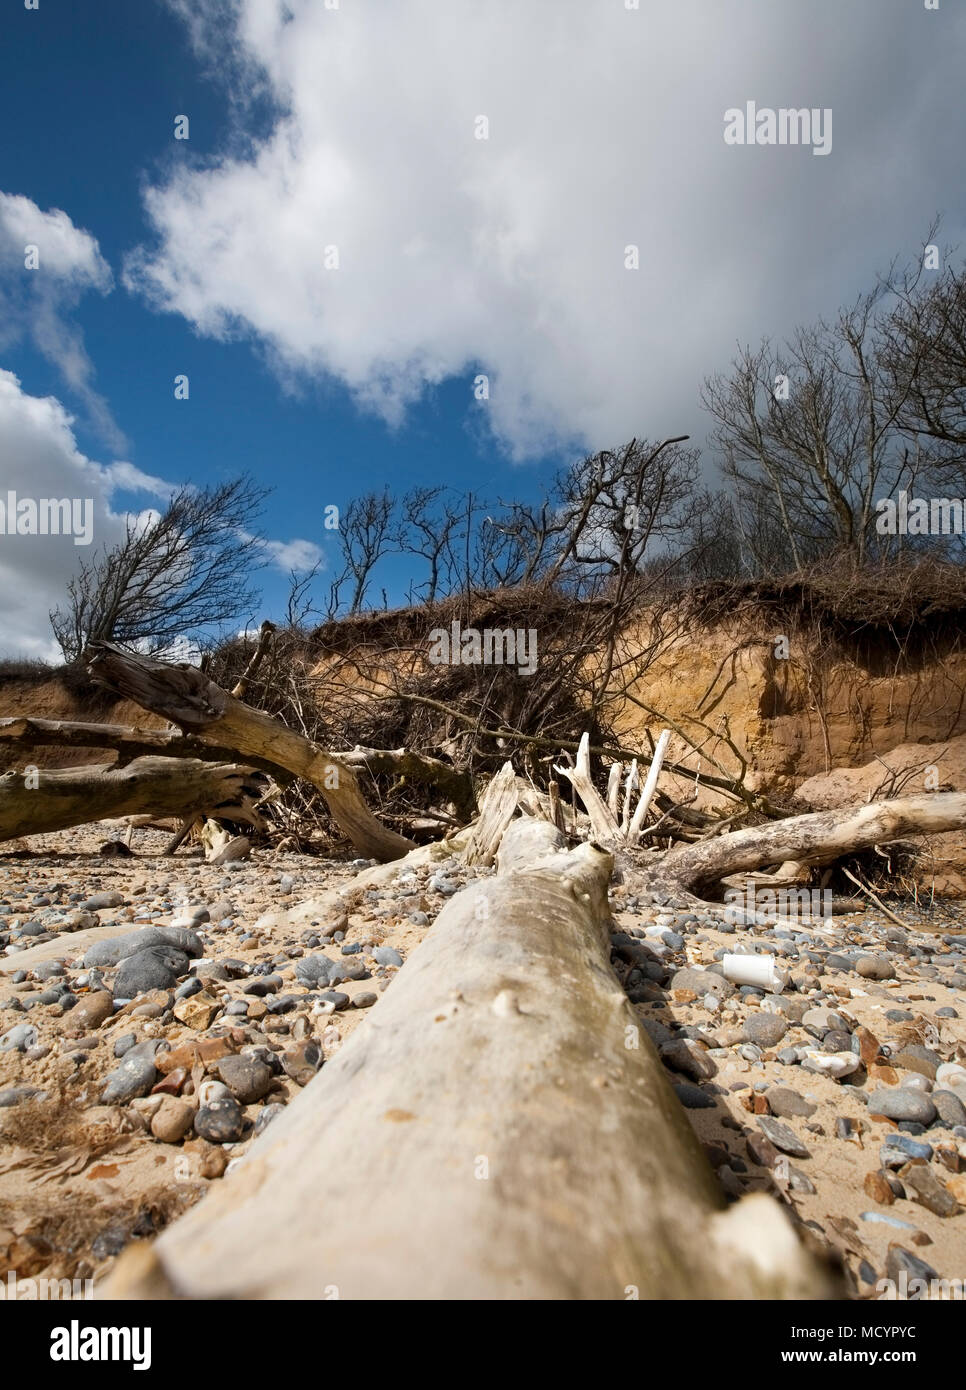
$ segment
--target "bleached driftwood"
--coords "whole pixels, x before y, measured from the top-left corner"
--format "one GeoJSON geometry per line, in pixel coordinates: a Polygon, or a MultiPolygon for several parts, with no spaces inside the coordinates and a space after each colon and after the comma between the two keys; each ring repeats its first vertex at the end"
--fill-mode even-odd
{"type": "Polygon", "coordinates": [[[966,793],[932,793],[803,815],[730,833],[701,843],[675,847],[664,856],[657,874],[668,886],[707,896],[725,878],[792,860],[809,865],[829,864],[845,854],[913,835],[924,835],[966,828],[966,793]]]}
{"type": "Polygon", "coordinates": [[[89,648],[85,658],[91,675],[148,710],[164,717],[201,741],[236,750],[239,755],[263,759],[311,782],[321,792],[337,825],[361,853],[383,860],[398,859],[414,847],[411,841],[382,825],[367,807],[354,772],[345,761],[270,716],[237,700],[196,668],[185,664],[171,664],[126,651],[110,643],[96,642],[89,648]]]}
{"type": "Polygon", "coordinates": [[[607,892],[612,857],[591,844],[564,853],[551,823],[521,818],[504,835],[495,876],[476,881],[451,900],[370,1016],[262,1136],[238,1169],[146,1249],[128,1251],[102,1289],[103,1297],[561,1299],[820,1297],[831,1291],[825,1272],[804,1249],[776,1201],[757,1193],[725,1212],[722,1194],[648,1038],[610,968],[607,892]]]}
{"type": "Polygon", "coordinates": [[[141,757],[121,767],[97,764],[62,770],[11,771],[0,777],[0,840],[65,829],[103,819],[143,814],[155,817],[207,814],[261,827],[263,823],[255,808],[265,789],[264,779],[247,767],[164,757],[141,757]]]}

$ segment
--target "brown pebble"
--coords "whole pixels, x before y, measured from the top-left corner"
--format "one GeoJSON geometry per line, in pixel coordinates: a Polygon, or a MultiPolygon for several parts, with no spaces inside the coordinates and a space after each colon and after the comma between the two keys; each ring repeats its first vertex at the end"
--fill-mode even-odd
{"type": "Polygon", "coordinates": [[[863,1184],[864,1191],[872,1200],[881,1205],[894,1205],[895,1197],[887,1180],[880,1171],[873,1171],[866,1174],[863,1184]]]}
{"type": "Polygon", "coordinates": [[[165,1095],[160,1106],[151,1121],[151,1131],[155,1138],[165,1143],[175,1143],[182,1139],[191,1127],[194,1119],[194,1109],[189,1103],[170,1095],[165,1095]]]}

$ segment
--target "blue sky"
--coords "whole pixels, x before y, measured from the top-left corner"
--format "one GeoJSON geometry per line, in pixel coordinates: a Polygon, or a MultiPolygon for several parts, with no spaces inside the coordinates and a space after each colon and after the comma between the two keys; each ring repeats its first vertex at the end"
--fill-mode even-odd
{"type": "MultiPolygon", "coordinates": [[[[274,541],[327,548],[322,509],[370,489],[439,482],[492,497],[540,497],[557,463],[636,435],[703,434],[696,394],[702,375],[726,365],[734,346],[834,309],[899,252],[912,253],[935,211],[943,211],[945,239],[960,242],[964,228],[963,6],[944,0],[937,14],[915,0],[805,0],[764,7],[755,0],[687,0],[630,10],[619,0],[397,0],[288,1],[42,0],[36,11],[9,0],[0,17],[0,194],[29,200],[41,218],[62,209],[74,258],[44,305],[86,363],[72,379],[57,348],[39,349],[16,255],[0,261],[0,310],[0,366],[20,381],[5,398],[23,428],[0,461],[4,484],[24,487],[26,441],[46,432],[62,452],[65,417],[51,407],[42,418],[26,399],[51,398],[67,413],[78,453],[95,468],[109,518],[157,503],[157,495],[126,489],[119,461],[168,484],[209,482],[245,470],[273,488],[263,525],[274,541]],[[726,149],[721,113],[751,97],[761,104],[834,107],[834,151],[726,149]],[[474,372],[490,372],[495,398],[483,408],[471,399],[474,372]],[[322,246],[340,245],[340,279],[319,273],[322,246]],[[631,276],[622,262],[626,243],[641,246],[641,270],[631,276]],[[176,115],[190,116],[190,141],[173,140],[176,115]],[[177,373],[190,377],[190,400],[173,399],[177,373]],[[476,140],[473,122],[485,111],[491,137],[476,140]]],[[[77,555],[39,562],[15,537],[0,560],[8,601],[0,615],[0,653],[52,654],[45,611],[77,555]]],[[[410,562],[394,559],[379,577],[393,603],[403,601],[410,562]]],[[[288,581],[270,565],[257,620],[280,604],[288,581]]]]}

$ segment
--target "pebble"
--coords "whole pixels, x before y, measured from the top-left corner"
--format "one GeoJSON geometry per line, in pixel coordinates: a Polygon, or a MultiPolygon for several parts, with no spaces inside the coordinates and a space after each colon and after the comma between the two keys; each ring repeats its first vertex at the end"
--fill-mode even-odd
{"type": "Polygon", "coordinates": [[[140,1050],[145,1045],[141,1044],[129,1050],[120,1063],[106,1078],[106,1085],[101,1097],[104,1104],[123,1104],[137,1097],[146,1095],[159,1077],[152,1053],[140,1050]]]}
{"type": "Polygon", "coordinates": [[[920,1143],[914,1137],[899,1133],[888,1137],[880,1146],[879,1157],[881,1165],[886,1168],[898,1169],[914,1159],[930,1160],[933,1154],[933,1147],[927,1143],[920,1143]]]}
{"type": "Polygon", "coordinates": [[[372,957],[379,965],[400,967],[403,963],[403,958],[399,952],[392,947],[384,946],[376,946],[371,953],[372,957]]]}
{"type": "Polygon", "coordinates": [[[300,1086],[305,1086],[312,1080],[322,1063],[322,1053],[318,1042],[313,1039],[306,1039],[283,1052],[281,1060],[285,1073],[300,1086]]]}
{"type": "Polygon", "coordinates": [[[721,998],[729,998],[735,994],[735,986],[726,980],[717,972],[686,967],[676,972],[669,983],[671,991],[689,991],[699,996],[709,992],[721,998]]]}
{"type": "Polygon", "coordinates": [[[891,961],[884,956],[876,955],[874,956],[860,956],[855,965],[856,973],[863,978],[878,981],[895,978],[895,969],[891,961]]]}
{"type": "Polygon", "coordinates": [[[789,1126],[774,1118],[766,1116],[757,1116],[757,1123],[766,1137],[778,1150],[791,1156],[803,1159],[807,1159],[811,1157],[810,1151],[789,1126]]]}
{"type": "Polygon", "coordinates": [[[703,1091],[699,1086],[683,1082],[673,1083],[673,1090],[682,1104],[687,1109],[702,1109],[715,1108],[715,1100],[703,1091]]]}
{"type": "Polygon", "coordinates": [[[165,1143],[176,1143],[188,1133],[194,1123],[194,1109],[188,1102],[170,1095],[164,1095],[162,1102],[151,1121],[150,1129],[155,1138],[165,1143]]]}
{"type": "Polygon", "coordinates": [[[769,1088],[765,1095],[772,1114],[780,1118],[802,1117],[809,1118],[815,1113],[817,1107],[805,1099],[797,1092],[791,1089],[782,1087],[769,1088]]]}
{"type": "Polygon", "coordinates": [[[70,1027],[86,1030],[97,1028],[114,1014],[114,1000],[110,991],[100,990],[81,996],[71,1012],[70,1027]]]}
{"type": "Polygon", "coordinates": [[[244,1117],[241,1107],[233,1097],[228,1097],[212,1100],[209,1104],[201,1106],[194,1117],[194,1129],[196,1134],[212,1143],[221,1144],[236,1142],[242,1137],[244,1126],[244,1117]]]}
{"type": "Polygon", "coordinates": [[[960,1209],[956,1200],[930,1166],[915,1163],[902,1173],[902,1179],[907,1189],[911,1189],[920,1203],[936,1216],[946,1219],[958,1213],[960,1209]]]}
{"type": "Polygon", "coordinates": [[[784,1018],[776,1014],[761,1011],[749,1015],[744,1024],[743,1033],[746,1040],[763,1048],[770,1048],[776,1046],[786,1034],[788,1025],[784,1018]]]}
{"type": "Polygon", "coordinates": [[[254,1133],[256,1137],[262,1133],[271,1123],[275,1119],[284,1111],[285,1107],[277,1102],[272,1102],[263,1107],[259,1114],[255,1124],[254,1133]]]}
{"type": "Polygon", "coordinates": [[[114,998],[129,1000],[156,989],[164,990],[173,986],[181,975],[188,970],[188,956],[168,945],[158,945],[149,947],[123,959],[116,974],[113,987],[114,998]]]}
{"type": "Polygon", "coordinates": [[[868,1104],[870,1114],[879,1114],[896,1121],[909,1120],[928,1125],[932,1123],[936,1117],[936,1108],[929,1096],[921,1092],[908,1089],[896,1088],[889,1090],[878,1090],[869,1095],[868,1104]]]}
{"type": "Polygon", "coordinates": [[[939,1089],[931,1092],[931,1100],[937,1112],[938,1118],[946,1127],[951,1129],[958,1125],[966,1125],[966,1106],[960,1098],[951,1090],[939,1089]]]}
{"type": "Polygon", "coordinates": [[[37,1044],[39,1036],[37,1028],[30,1024],[22,1023],[15,1025],[0,1038],[0,1052],[14,1051],[25,1052],[27,1048],[32,1047],[37,1044]]]}
{"type": "Polygon", "coordinates": [[[0,1108],[10,1108],[32,1099],[46,1099],[46,1093],[39,1088],[28,1085],[10,1087],[0,1091],[0,1108]]]}
{"type": "Polygon", "coordinates": [[[272,1072],[266,1064],[254,1056],[241,1054],[222,1058],[216,1065],[216,1072],[236,1100],[243,1105],[252,1104],[262,1099],[267,1093],[272,1083],[272,1072]]]}

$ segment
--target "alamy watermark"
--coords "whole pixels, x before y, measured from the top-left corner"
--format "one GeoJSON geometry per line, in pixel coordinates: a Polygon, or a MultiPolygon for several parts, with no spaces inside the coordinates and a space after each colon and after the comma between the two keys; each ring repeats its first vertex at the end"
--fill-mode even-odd
{"type": "Polygon", "coordinates": [[[900,1269],[896,1280],[886,1277],[879,1279],[875,1285],[877,1301],[966,1301],[966,1282],[959,1278],[948,1279],[936,1277],[931,1278],[911,1277],[906,1269],[900,1269]]]}
{"type": "Polygon", "coordinates": [[[750,881],[742,888],[731,888],[726,891],[724,918],[729,923],[740,924],[749,913],[768,918],[811,919],[826,919],[832,915],[833,894],[828,890],[789,887],[771,888],[750,881]]]}
{"type": "Polygon", "coordinates": [[[428,659],[432,665],[516,665],[520,674],[533,675],[537,667],[537,634],[535,629],[489,629],[462,628],[457,619],[449,628],[434,628],[429,635],[430,645],[428,659]]]}
{"type": "Polygon", "coordinates": [[[812,155],[825,156],[832,152],[832,108],[759,108],[754,100],[746,102],[745,108],[730,108],[724,114],[724,140],[727,145],[749,145],[812,146],[812,155]]]}
{"type": "Polygon", "coordinates": [[[876,530],[879,535],[962,535],[966,529],[964,522],[966,507],[962,498],[909,498],[908,491],[900,490],[897,502],[890,498],[880,499],[874,504],[877,513],[876,530]]]}
{"type": "Polygon", "coordinates": [[[0,497],[0,536],[43,536],[72,535],[75,545],[91,545],[93,537],[93,498],[63,498],[59,499],[19,497],[15,491],[9,489],[4,500],[0,497]]]}
{"type": "Polygon", "coordinates": [[[55,1279],[26,1277],[20,1278],[15,1270],[7,1270],[5,1278],[0,1278],[0,1301],[57,1301],[94,1299],[94,1279],[55,1279]]]}

